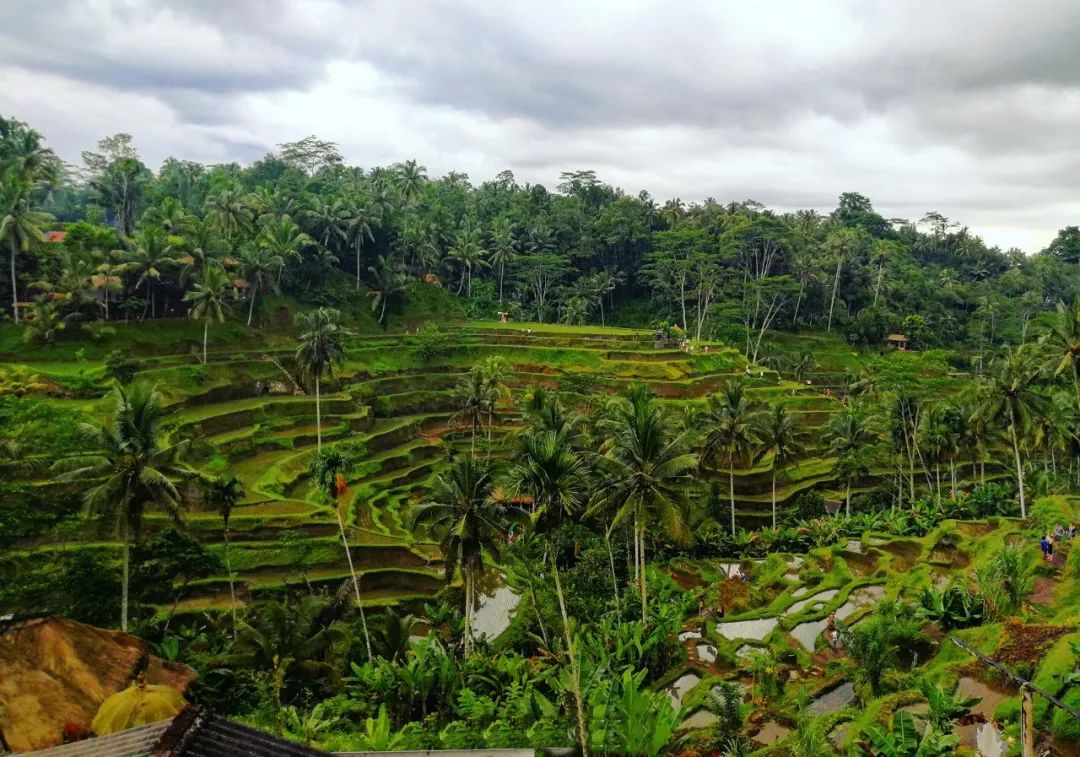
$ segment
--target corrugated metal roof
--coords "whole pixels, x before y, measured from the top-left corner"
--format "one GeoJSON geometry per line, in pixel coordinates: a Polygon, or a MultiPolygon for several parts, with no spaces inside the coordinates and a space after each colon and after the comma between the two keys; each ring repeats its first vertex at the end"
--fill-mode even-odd
{"type": "Polygon", "coordinates": [[[23,754],[53,757],[145,757],[150,753],[173,720],[167,719],[158,722],[108,735],[84,740],[47,749],[30,752],[23,754]]]}
{"type": "Polygon", "coordinates": [[[301,744],[280,739],[267,733],[209,714],[197,727],[190,739],[184,740],[175,754],[191,757],[324,757],[326,753],[301,744]]]}

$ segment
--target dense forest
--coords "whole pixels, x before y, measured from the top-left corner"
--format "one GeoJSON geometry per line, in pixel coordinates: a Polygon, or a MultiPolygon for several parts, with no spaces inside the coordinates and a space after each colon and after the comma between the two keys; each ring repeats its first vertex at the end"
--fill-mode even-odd
{"type": "Polygon", "coordinates": [[[664,322],[681,326],[694,339],[718,338],[743,347],[754,360],[769,331],[822,327],[855,343],[877,345],[889,331],[904,333],[916,347],[962,342],[979,349],[1026,340],[1030,321],[1080,292],[1080,227],[1067,227],[1038,255],[989,247],[967,228],[933,211],[916,220],[885,218],[858,192],[844,193],[829,216],[811,210],[778,213],[752,200],[723,204],[711,198],[689,205],[676,198],[659,203],[645,191],[630,196],[586,170],[563,173],[555,189],[517,183],[510,171],[475,186],[459,172],[432,179],[416,161],[368,169],[347,166],[336,145],[311,137],[284,145],[247,168],[235,164],[208,166],[169,157],[155,174],[141,161],[131,135],[103,138],[78,167],[60,162],[37,132],[16,120],[0,120],[0,158],[4,168],[2,235],[12,259],[5,295],[23,303],[35,339],[50,340],[61,327],[87,319],[125,319],[185,314],[201,298],[246,298],[249,324],[258,312],[258,297],[278,290],[310,302],[341,307],[358,299],[342,272],[369,296],[380,321],[404,302],[408,281],[432,276],[463,299],[468,315],[490,318],[504,310],[515,320],[643,326],[664,322]]]}
{"type": "Polygon", "coordinates": [[[832,213],[773,211],[756,202],[660,202],[606,185],[592,170],[563,173],[555,189],[517,183],[509,171],[475,186],[461,173],[433,179],[417,161],[367,169],[347,166],[337,146],[313,137],[285,144],[248,167],[168,160],[154,173],[125,133],[105,138],[76,165],[64,164],[29,125],[0,117],[0,238],[11,267],[0,283],[0,747],[20,751],[113,732],[196,705],[279,737],[326,750],[553,748],[587,754],[920,757],[972,754],[985,741],[1017,754],[1028,721],[1050,755],[1080,748],[1080,615],[1080,549],[1072,549],[1080,506],[1080,227],[1063,228],[1042,252],[1000,251],[936,211],[915,220],[884,218],[862,194],[844,193],[832,213]],[[144,649],[145,675],[127,676],[99,648],[144,649]]]}

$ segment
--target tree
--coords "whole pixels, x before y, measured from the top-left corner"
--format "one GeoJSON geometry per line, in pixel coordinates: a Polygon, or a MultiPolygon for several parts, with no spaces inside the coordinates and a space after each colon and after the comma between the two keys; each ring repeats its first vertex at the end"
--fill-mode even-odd
{"type": "Polygon", "coordinates": [[[1033,416],[1042,404],[1042,398],[1038,393],[1035,383],[1038,376],[1038,362],[1030,345],[1010,350],[993,362],[991,372],[984,381],[985,388],[979,414],[986,423],[998,423],[1007,430],[1013,451],[1021,515],[1026,520],[1027,513],[1022,455],[1022,443],[1031,429],[1033,416]]]}
{"type": "Polygon", "coordinates": [[[274,273],[280,270],[284,263],[283,258],[269,249],[271,248],[254,245],[247,245],[241,250],[239,259],[241,272],[247,282],[250,299],[247,325],[251,326],[256,299],[259,292],[268,289],[272,291],[278,291],[278,285],[274,273]]]}
{"type": "Polygon", "coordinates": [[[760,445],[756,460],[758,463],[771,455],[772,527],[777,528],[776,472],[778,468],[796,460],[805,452],[804,442],[807,436],[806,432],[796,425],[786,407],[778,403],[771,406],[769,410],[761,416],[757,436],[760,445]]]}
{"type": "Polygon", "coordinates": [[[318,451],[312,460],[309,472],[322,491],[333,504],[354,589],[357,606],[361,619],[368,659],[372,659],[371,638],[368,629],[365,612],[360,592],[359,577],[354,567],[342,513],[343,504],[341,500],[346,490],[346,477],[352,466],[352,461],[345,453],[335,446],[326,451],[318,451]]]}
{"type": "Polygon", "coordinates": [[[139,203],[145,188],[152,178],[150,171],[135,157],[120,157],[108,164],[102,173],[90,182],[96,200],[102,207],[112,211],[117,231],[124,236],[129,236],[134,232],[139,203]]]}
{"type": "Polygon", "coordinates": [[[251,208],[242,188],[235,184],[228,184],[208,197],[204,207],[205,216],[225,239],[232,243],[238,233],[249,231],[252,221],[252,215],[251,208]]]}
{"type": "Polygon", "coordinates": [[[706,429],[700,458],[702,462],[717,459],[721,462],[726,462],[729,476],[729,492],[732,536],[736,535],[734,484],[734,468],[737,462],[746,460],[757,440],[756,429],[756,407],[746,394],[745,382],[738,379],[724,383],[719,392],[708,397],[703,425],[706,429]]]}
{"type": "Polygon", "coordinates": [[[461,278],[457,292],[459,296],[467,281],[466,297],[471,298],[471,282],[474,269],[488,267],[490,263],[484,258],[485,252],[480,240],[479,229],[475,225],[467,224],[456,236],[453,247],[449,250],[446,259],[455,262],[461,266],[461,278]]]}
{"type": "Polygon", "coordinates": [[[397,295],[404,291],[408,278],[403,265],[389,263],[381,254],[378,258],[378,266],[370,266],[368,270],[375,282],[370,294],[372,298],[372,310],[378,310],[378,322],[385,330],[388,304],[397,295]]]}
{"type": "Polygon", "coordinates": [[[851,516],[850,505],[852,479],[857,472],[865,467],[859,458],[864,448],[876,442],[878,437],[871,423],[871,418],[859,408],[849,406],[844,408],[831,419],[826,430],[826,436],[830,444],[830,454],[836,455],[838,459],[837,465],[844,471],[845,481],[845,509],[847,517],[851,516]]]}
{"type": "Polygon", "coordinates": [[[1044,337],[1044,341],[1053,352],[1056,363],[1054,370],[1055,374],[1071,371],[1078,412],[1080,409],[1080,297],[1069,306],[1062,301],[1058,301],[1056,309],[1057,316],[1048,334],[1044,337]]]}
{"type": "Polygon", "coordinates": [[[121,630],[126,631],[128,626],[128,599],[130,579],[130,549],[132,542],[140,541],[144,514],[148,507],[156,506],[180,523],[182,500],[176,481],[191,477],[191,473],[175,461],[184,444],[162,446],[159,427],[164,416],[161,395],[151,387],[137,385],[126,391],[118,386],[114,391],[114,415],[99,426],[84,424],[78,428],[88,451],[58,461],[54,467],[58,481],[75,483],[85,487],[84,501],[88,511],[113,523],[121,540],[122,553],[121,630]]]}
{"type": "Polygon", "coordinates": [[[472,617],[476,602],[476,580],[484,571],[484,552],[498,561],[504,530],[504,512],[502,506],[492,500],[495,472],[490,462],[469,454],[456,457],[446,473],[436,474],[432,496],[426,501],[417,506],[413,514],[413,525],[430,528],[440,541],[440,550],[444,559],[446,580],[450,582],[459,569],[463,579],[465,592],[465,654],[470,654],[473,648],[472,617]]]}
{"type": "Polygon", "coordinates": [[[317,450],[321,451],[321,379],[325,374],[332,377],[334,366],[344,362],[343,340],[347,332],[339,325],[340,315],[338,311],[331,308],[321,307],[306,314],[299,314],[296,319],[300,328],[299,343],[294,356],[303,376],[314,378],[316,394],[317,450]]]}
{"type": "Polygon", "coordinates": [[[244,497],[244,489],[242,480],[235,475],[228,478],[214,478],[204,482],[203,489],[203,496],[207,504],[218,510],[223,522],[223,536],[225,565],[228,577],[230,596],[230,606],[233,624],[233,641],[237,639],[237,604],[235,590],[235,578],[231,565],[229,550],[229,523],[233,509],[244,497]]]}
{"type": "Polygon", "coordinates": [[[206,267],[195,283],[193,289],[184,295],[183,301],[191,303],[190,317],[204,320],[203,348],[202,361],[205,366],[208,359],[207,351],[208,331],[210,323],[214,321],[224,323],[225,314],[230,308],[225,298],[231,286],[228,276],[219,265],[213,264],[206,267]]]}
{"type": "Polygon", "coordinates": [[[691,472],[698,463],[697,456],[687,451],[687,431],[677,435],[670,420],[645,386],[635,386],[628,391],[625,399],[614,407],[610,418],[603,421],[602,430],[607,437],[595,462],[604,475],[604,483],[599,489],[597,502],[590,507],[589,514],[595,515],[607,508],[615,508],[612,527],[628,521],[633,524],[636,580],[639,584],[643,623],[648,620],[645,548],[645,533],[654,529],[678,542],[686,542],[689,538],[686,515],[686,490],[691,481],[691,472]]]}
{"type": "Polygon", "coordinates": [[[470,454],[475,454],[475,439],[477,430],[483,422],[484,416],[498,397],[487,380],[483,365],[476,365],[458,382],[454,394],[460,409],[451,417],[451,424],[467,423],[471,430],[470,454]]]}
{"type": "Polygon", "coordinates": [[[19,323],[16,259],[20,253],[29,253],[34,246],[44,242],[43,226],[52,218],[46,214],[33,210],[31,203],[32,186],[13,175],[5,175],[0,183],[0,240],[7,240],[10,252],[10,270],[13,317],[15,324],[19,323]]]}
{"type": "Polygon", "coordinates": [[[371,225],[376,222],[376,217],[365,202],[366,198],[354,198],[351,202],[347,203],[344,212],[344,218],[346,225],[345,237],[350,240],[355,250],[356,264],[356,289],[360,288],[361,252],[365,240],[374,241],[371,225]]]}
{"type": "Polygon", "coordinates": [[[393,184],[401,200],[409,205],[416,203],[424,186],[428,180],[425,167],[417,164],[416,160],[408,160],[403,163],[397,164],[394,171],[393,184]]]}
{"type": "Polygon", "coordinates": [[[289,216],[281,216],[276,218],[271,218],[263,223],[257,242],[262,247],[281,259],[282,263],[278,270],[278,281],[280,282],[282,269],[289,260],[301,260],[301,251],[305,246],[314,245],[315,241],[308,235],[300,230],[294,221],[289,216]]]}
{"type": "Polygon", "coordinates": [[[164,269],[177,263],[174,248],[165,232],[157,226],[143,226],[129,241],[129,248],[125,255],[128,270],[138,274],[135,284],[136,289],[145,285],[147,304],[152,318],[156,318],[156,299],[152,286],[161,279],[164,269]]]}
{"type": "Polygon", "coordinates": [[[516,255],[516,247],[517,243],[514,234],[513,224],[509,218],[502,217],[495,220],[492,230],[492,238],[489,250],[489,263],[498,267],[499,295],[499,306],[501,311],[503,306],[504,296],[504,283],[505,269],[508,264],[512,263],[516,255]]]}

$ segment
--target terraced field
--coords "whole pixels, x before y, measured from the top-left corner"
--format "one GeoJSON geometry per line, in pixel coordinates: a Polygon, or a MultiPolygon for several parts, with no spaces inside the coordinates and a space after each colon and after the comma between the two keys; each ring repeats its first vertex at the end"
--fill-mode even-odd
{"type": "MultiPolygon", "coordinates": [[[[760,366],[748,366],[741,352],[719,344],[702,345],[696,354],[654,347],[652,332],[555,326],[479,324],[451,328],[448,352],[426,361],[413,334],[385,334],[350,337],[345,364],[322,394],[323,442],[348,444],[360,457],[351,477],[343,515],[366,603],[380,605],[431,596],[439,587],[441,567],[436,547],[408,527],[409,510],[429,488],[429,479],[445,467],[448,454],[470,445],[470,432],[453,424],[455,385],[470,367],[489,356],[500,355],[509,365],[508,383],[513,397],[500,408],[490,432],[477,440],[478,449],[498,451],[519,423],[514,401],[530,385],[562,390],[566,402],[596,406],[596,394],[614,394],[637,382],[647,382],[665,402],[674,406],[699,403],[733,377],[744,377],[754,398],[785,404],[812,434],[807,458],[778,470],[778,498],[787,507],[798,493],[815,486],[829,497],[841,496],[822,429],[841,404],[824,390],[839,391],[845,363],[855,360],[839,342],[828,342],[810,386],[760,366]]],[[[348,574],[334,511],[308,479],[308,467],[316,448],[315,398],[302,393],[288,373],[290,354],[281,349],[212,354],[207,366],[193,365],[185,355],[160,355],[144,363],[138,378],[158,383],[174,413],[167,428],[172,439],[190,441],[189,461],[206,474],[240,476],[247,495],[230,520],[230,555],[241,601],[288,584],[332,584],[348,574]],[[261,394],[268,385],[281,394],[261,394]]],[[[736,471],[735,489],[738,523],[748,529],[767,522],[771,497],[771,460],[764,460],[752,468],[736,471]]],[[[190,583],[178,607],[183,611],[213,610],[229,606],[225,575],[190,583]]],[[[217,513],[197,509],[187,517],[189,528],[216,552],[224,552],[226,535],[217,513]]],[[[896,471],[879,469],[853,482],[855,492],[896,471]]],[[[706,472],[717,480],[722,499],[728,486],[724,472],[706,472]]],[[[164,527],[164,517],[149,516],[148,527],[164,527]]]]}

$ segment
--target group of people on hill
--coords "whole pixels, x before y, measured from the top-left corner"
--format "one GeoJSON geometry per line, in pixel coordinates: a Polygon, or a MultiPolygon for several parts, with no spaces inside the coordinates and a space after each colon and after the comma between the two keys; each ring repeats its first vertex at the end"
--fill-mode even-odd
{"type": "Polygon", "coordinates": [[[1043,535],[1040,541],[1040,547],[1043,555],[1043,559],[1048,562],[1053,562],[1055,544],[1064,541],[1071,541],[1076,535],[1076,526],[1071,524],[1066,530],[1065,526],[1059,523],[1055,527],[1053,531],[1049,531],[1043,535]]]}

